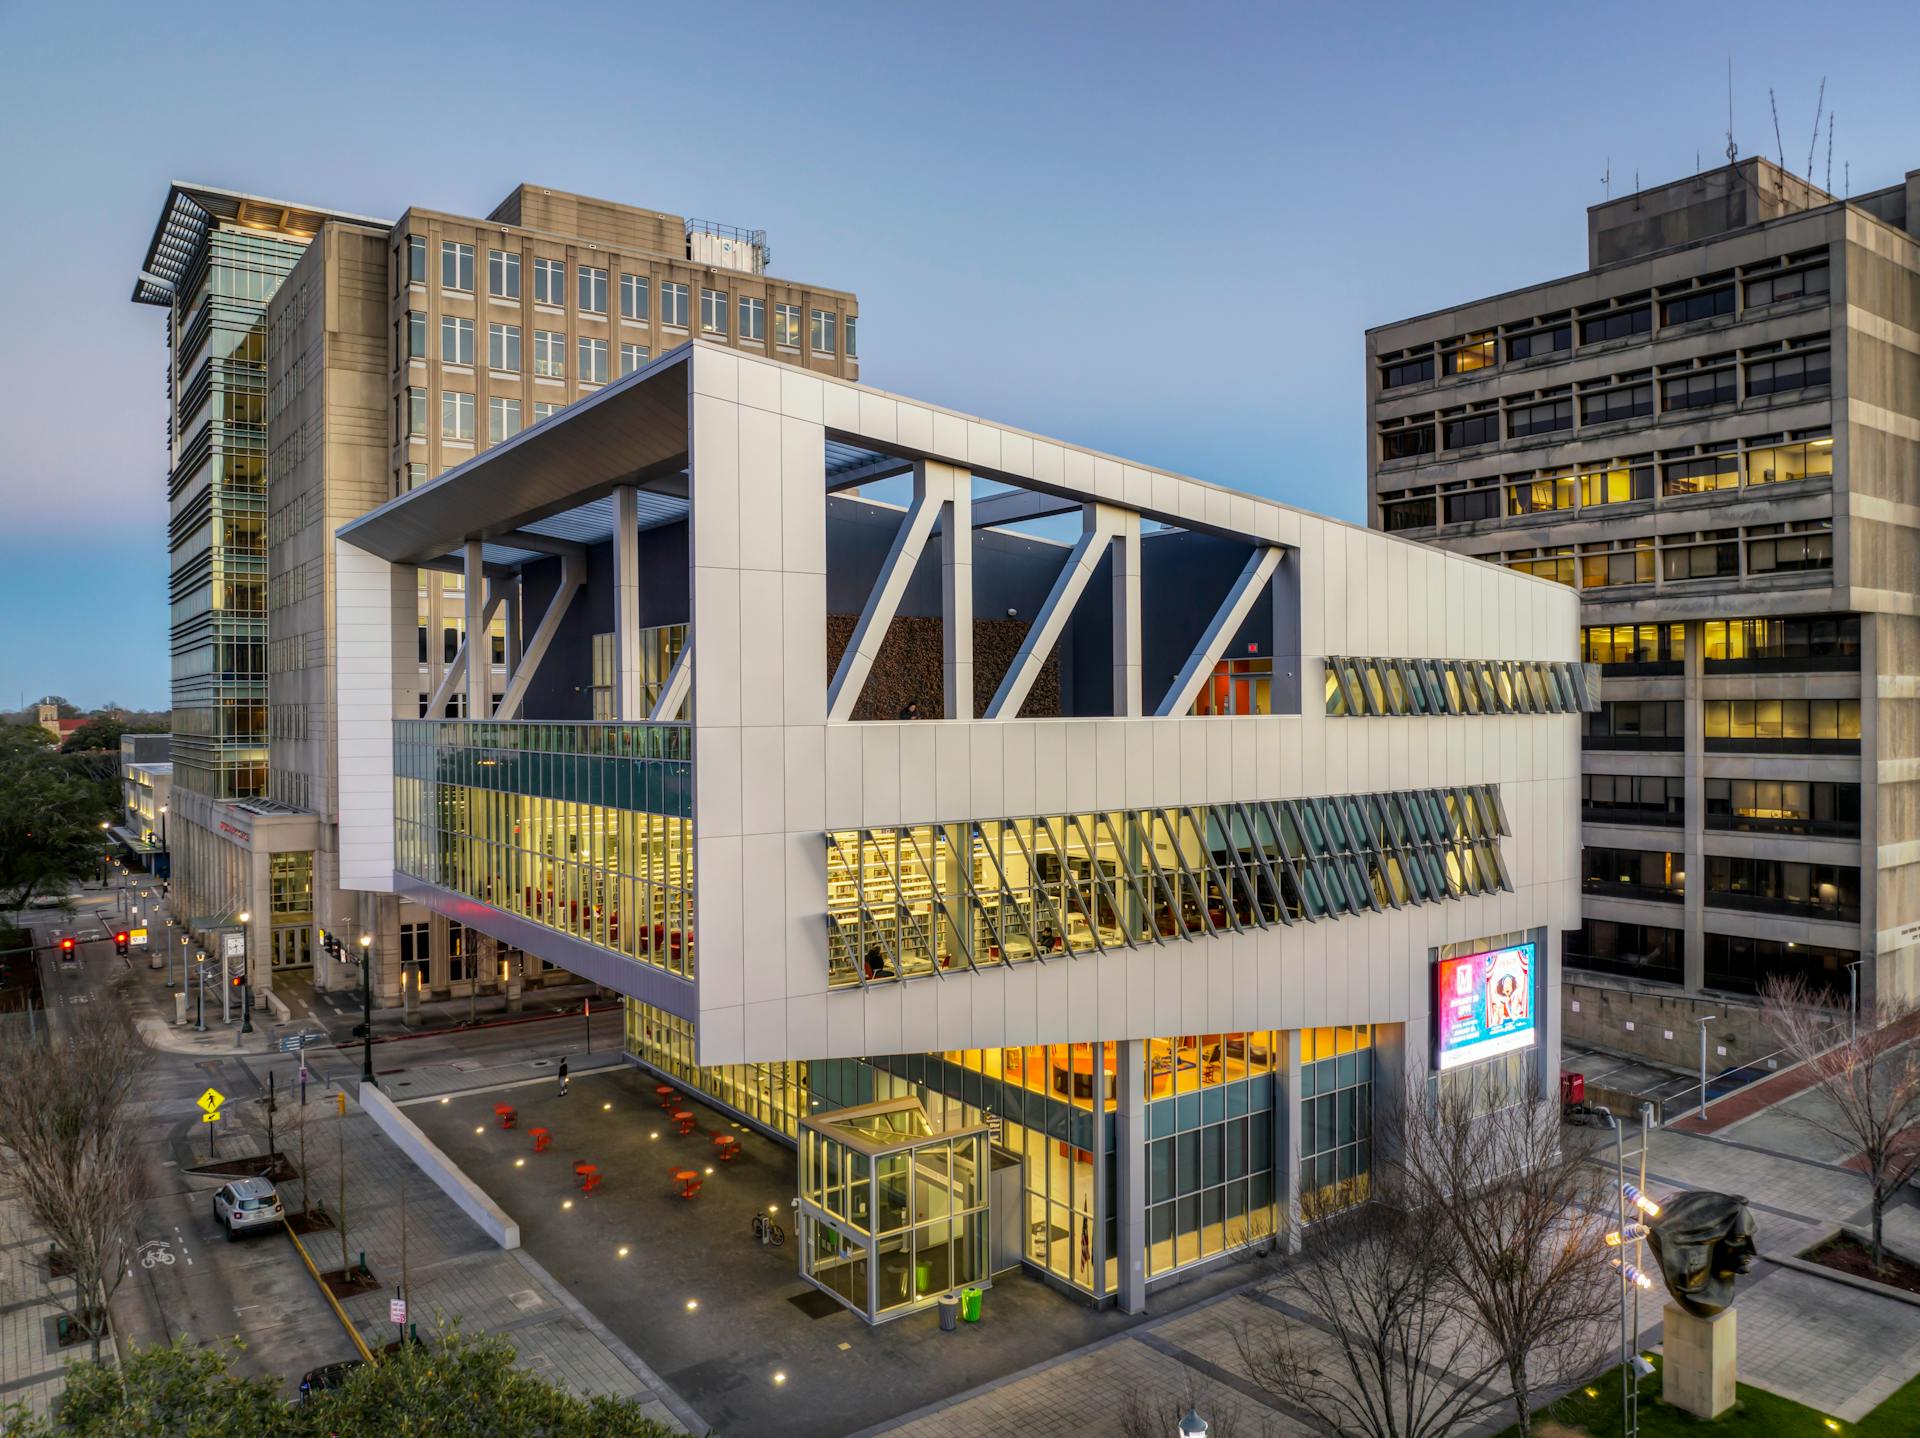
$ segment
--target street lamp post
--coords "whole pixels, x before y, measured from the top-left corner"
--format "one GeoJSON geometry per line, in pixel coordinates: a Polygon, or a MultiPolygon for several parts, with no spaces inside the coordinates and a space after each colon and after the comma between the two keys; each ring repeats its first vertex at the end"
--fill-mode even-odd
{"type": "Polygon", "coordinates": [[[1699,1064],[1700,1074],[1700,1092],[1698,1112],[1700,1118],[1706,1118],[1708,1097],[1707,1090],[1707,1046],[1708,1038],[1707,1025],[1717,1019],[1717,1015],[1709,1015],[1695,1020],[1700,1026],[1699,1064]]]}
{"type": "Polygon", "coordinates": [[[371,1084],[375,1082],[372,1058],[372,1034],[371,1025],[372,1003],[371,976],[371,955],[372,935],[363,932],[358,939],[362,972],[363,1006],[363,1083],[371,1084]]]}
{"type": "Polygon", "coordinates": [[[242,1021],[240,1031],[243,1035],[254,1032],[251,1022],[251,979],[246,925],[250,922],[250,913],[244,910],[237,916],[241,925],[242,948],[241,953],[241,995],[242,1021]]]}
{"type": "Polygon", "coordinates": [[[196,1032],[206,1033],[204,987],[206,960],[207,956],[204,950],[196,950],[194,961],[198,978],[197,991],[197,1013],[196,1032]]]}
{"type": "Polygon", "coordinates": [[[1859,971],[1862,960],[1855,960],[1847,965],[1850,989],[1850,1042],[1857,1042],[1859,1009],[1859,971]]]}

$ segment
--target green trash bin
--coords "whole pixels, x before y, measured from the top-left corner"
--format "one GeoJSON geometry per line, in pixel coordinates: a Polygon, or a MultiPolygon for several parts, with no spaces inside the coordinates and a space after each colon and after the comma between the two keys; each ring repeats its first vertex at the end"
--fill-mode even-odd
{"type": "Polygon", "coordinates": [[[980,1320],[983,1294],[982,1288],[970,1286],[961,1289],[961,1318],[968,1323],[976,1323],[980,1320]]]}

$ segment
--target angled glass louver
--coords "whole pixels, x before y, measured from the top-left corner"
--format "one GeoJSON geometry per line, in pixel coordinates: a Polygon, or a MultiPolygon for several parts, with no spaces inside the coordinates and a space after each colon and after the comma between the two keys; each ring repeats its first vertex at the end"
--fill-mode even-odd
{"type": "Polygon", "coordinates": [[[1598,711],[1598,667],[1576,662],[1362,658],[1330,655],[1325,659],[1324,708],[1328,717],[1360,717],[1507,714],[1565,714],[1598,711]]]}
{"type": "Polygon", "coordinates": [[[1135,948],[1513,889],[1498,841],[1512,832],[1497,786],[1476,786],[1069,814],[826,832],[830,983],[841,986],[1125,948],[1135,948]]]}

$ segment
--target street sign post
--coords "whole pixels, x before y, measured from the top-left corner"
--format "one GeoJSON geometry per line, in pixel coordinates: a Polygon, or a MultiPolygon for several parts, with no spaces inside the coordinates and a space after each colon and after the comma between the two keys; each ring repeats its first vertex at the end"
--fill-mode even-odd
{"type": "Polygon", "coordinates": [[[202,1123],[208,1126],[210,1159],[215,1156],[216,1125],[219,1120],[221,1107],[224,1103],[226,1097],[215,1088],[209,1087],[195,1102],[202,1111],[202,1123]]]}

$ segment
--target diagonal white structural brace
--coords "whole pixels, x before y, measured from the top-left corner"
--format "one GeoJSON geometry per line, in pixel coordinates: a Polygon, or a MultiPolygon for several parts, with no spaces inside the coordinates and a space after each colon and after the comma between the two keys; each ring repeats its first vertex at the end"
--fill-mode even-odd
{"type": "Polygon", "coordinates": [[[646,717],[649,723],[673,722],[688,695],[692,674],[693,641],[689,637],[676,657],[653,708],[646,717]]]}
{"type": "MultiPolygon", "coordinates": [[[[445,706],[457,690],[465,675],[470,645],[471,632],[463,632],[461,642],[452,661],[446,665],[441,681],[429,698],[425,717],[438,718],[444,714],[445,706]]],[[[486,582],[486,599],[481,620],[481,632],[486,633],[494,615],[506,595],[506,586],[495,580],[486,582]]],[[[470,713],[468,717],[482,718],[486,715],[470,713]]]]}
{"type": "Polygon", "coordinates": [[[1016,717],[1100,561],[1108,544],[1124,531],[1126,512],[1108,505],[1090,504],[1083,506],[1083,530],[984,715],[985,720],[1011,719],[1016,717]]]}
{"type": "Polygon", "coordinates": [[[1272,576],[1285,550],[1278,546],[1263,546],[1254,551],[1156,712],[1156,718],[1184,715],[1192,708],[1200,687],[1212,672],[1232,637],[1237,633],[1272,576]]]}
{"type": "Polygon", "coordinates": [[[939,516],[953,498],[957,476],[971,488],[971,476],[948,466],[926,462],[916,462],[914,500],[900,526],[828,690],[827,722],[844,722],[851,717],[880,648],[939,516]]]}
{"type": "Polygon", "coordinates": [[[515,719],[533,678],[569,606],[585,583],[585,561],[579,555],[569,555],[562,558],[560,579],[552,600],[543,614],[532,636],[527,640],[521,661],[511,675],[494,717],[503,722],[515,719]]]}

